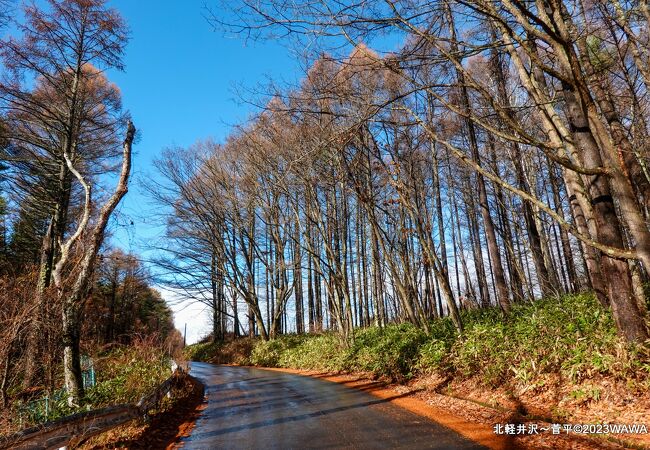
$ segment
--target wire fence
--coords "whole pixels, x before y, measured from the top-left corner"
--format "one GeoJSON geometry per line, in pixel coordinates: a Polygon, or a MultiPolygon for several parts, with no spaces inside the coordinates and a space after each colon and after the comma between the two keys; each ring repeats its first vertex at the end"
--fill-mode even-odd
{"type": "MultiPolygon", "coordinates": [[[[66,393],[65,388],[61,388],[47,393],[42,397],[37,399],[19,403],[16,409],[19,420],[19,424],[22,428],[26,424],[40,424],[63,416],[67,412],[66,403],[66,393]]],[[[93,359],[86,355],[81,356],[82,379],[84,389],[88,389],[96,386],[96,376],[93,359]]]]}

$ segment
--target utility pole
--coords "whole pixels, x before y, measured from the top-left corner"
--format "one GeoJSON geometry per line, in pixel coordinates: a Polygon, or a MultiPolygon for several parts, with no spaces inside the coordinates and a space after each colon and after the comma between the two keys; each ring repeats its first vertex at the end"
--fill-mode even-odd
{"type": "Polygon", "coordinates": [[[184,324],[183,342],[183,344],[184,348],[186,345],[186,335],[187,327],[187,323],[184,324]]]}

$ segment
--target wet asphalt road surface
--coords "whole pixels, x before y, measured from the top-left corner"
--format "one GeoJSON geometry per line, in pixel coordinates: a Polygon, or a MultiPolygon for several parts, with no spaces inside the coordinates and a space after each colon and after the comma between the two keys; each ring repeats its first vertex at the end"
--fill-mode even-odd
{"type": "Polygon", "coordinates": [[[383,399],[339,384],[302,376],[253,368],[222,366],[192,362],[191,373],[206,385],[207,406],[198,419],[190,436],[183,439],[182,449],[416,449],[481,449],[485,448],[432,421],[400,408],[383,399]]]}

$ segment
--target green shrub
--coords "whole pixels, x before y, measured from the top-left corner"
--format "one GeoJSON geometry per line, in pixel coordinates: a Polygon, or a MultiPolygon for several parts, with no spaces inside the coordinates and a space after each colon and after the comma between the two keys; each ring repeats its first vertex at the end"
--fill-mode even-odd
{"type": "Polygon", "coordinates": [[[263,341],[261,340],[253,347],[251,355],[251,361],[253,365],[272,367],[280,367],[280,360],[282,353],[293,347],[297,346],[300,341],[299,337],[291,335],[286,335],[279,338],[268,341],[263,341]]]}
{"type": "Polygon", "coordinates": [[[338,371],[343,370],[346,353],[338,337],[332,333],[310,336],[305,335],[300,342],[296,345],[288,347],[281,353],[278,363],[279,367],[295,368],[312,370],[338,371]]]}
{"type": "Polygon", "coordinates": [[[188,359],[230,362],[242,362],[263,366],[334,371],[361,371],[395,379],[409,378],[417,373],[435,372],[458,377],[480,377],[487,385],[497,385],[505,381],[529,384],[545,373],[557,373],[576,381],[599,374],[624,378],[633,378],[650,386],[650,363],[647,346],[629,346],[617,334],[611,313],[600,305],[592,294],[580,294],[513,305],[511,312],[506,315],[498,307],[461,312],[465,330],[460,338],[451,320],[446,318],[431,321],[429,335],[409,323],[355,330],[354,341],[346,348],[335,333],[288,335],[266,342],[259,340],[249,341],[236,353],[225,347],[235,344],[198,344],[187,348],[188,359]],[[233,361],[232,352],[240,355],[233,361]],[[229,361],[220,361],[218,354],[229,361]]]}
{"type": "Polygon", "coordinates": [[[483,314],[475,312],[471,320],[465,319],[466,329],[462,340],[457,340],[451,348],[450,363],[462,376],[479,375],[492,384],[509,377],[522,382],[527,382],[543,373],[557,372],[576,381],[598,373],[623,377],[632,375],[632,367],[620,353],[626,353],[625,346],[617,335],[611,313],[607,311],[589,293],[558,298],[552,298],[515,306],[509,315],[501,318],[488,311],[483,314]]]}
{"type": "Polygon", "coordinates": [[[210,361],[213,356],[218,353],[222,345],[221,343],[207,342],[203,343],[199,343],[190,345],[186,347],[183,352],[185,359],[193,361],[197,361],[206,362],[210,361]]]}
{"type": "Polygon", "coordinates": [[[379,376],[384,376],[394,379],[408,378],[412,376],[416,366],[421,346],[425,343],[427,336],[422,330],[409,323],[390,325],[382,328],[374,327],[358,331],[347,358],[346,365],[348,369],[369,372],[379,376]]]}
{"type": "Polygon", "coordinates": [[[96,362],[97,385],[87,390],[84,402],[94,408],[113,404],[130,403],[137,402],[142,396],[151,392],[162,382],[171,375],[170,358],[161,350],[145,346],[134,346],[115,349],[99,358],[96,362]]]}

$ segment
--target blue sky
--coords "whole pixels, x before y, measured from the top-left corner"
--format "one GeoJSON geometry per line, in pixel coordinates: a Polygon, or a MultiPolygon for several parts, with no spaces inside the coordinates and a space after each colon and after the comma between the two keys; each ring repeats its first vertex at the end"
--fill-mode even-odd
{"type": "Polygon", "coordinates": [[[109,4],[119,10],[131,29],[131,37],[126,53],[126,72],[108,72],[109,78],[122,89],[124,107],[130,111],[141,137],[135,149],[134,174],[129,193],[120,208],[119,225],[113,228],[113,244],[129,251],[146,254],[146,241],[160,234],[162,228],[158,227],[152,213],[155,209],[141,186],[141,180],[157,176],[151,162],[159,156],[163,149],[170,146],[188,146],[200,139],[213,138],[220,142],[227,136],[231,126],[246,119],[255,109],[240,98],[237,87],[254,88],[271,78],[292,81],[300,78],[300,66],[288,49],[274,42],[247,42],[237,37],[225,37],[221,31],[215,31],[205,18],[207,6],[217,9],[219,1],[193,0],[111,0],[109,4]]]}
{"type": "MultiPolygon", "coordinates": [[[[134,173],[128,194],[120,207],[118,219],[113,227],[112,244],[146,257],[148,241],[160,237],[164,230],[154,213],[159,212],[142,187],[142,181],[157,176],[152,163],[166,146],[188,146],[197,141],[209,138],[221,141],[227,136],[232,125],[244,120],[256,110],[253,106],[242,102],[237,93],[238,87],[255,88],[269,79],[295,81],[301,77],[300,65],[288,49],[275,42],[246,42],[236,37],[225,37],[222,32],[214,30],[205,18],[205,5],[218,7],[218,0],[212,3],[201,0],[112,0],[109,4],[119,10],[131,28],[131,38],[126,51],[126,72],[109,72],[108,75],[122,90],[124,108],[129,110],[140,133],[133,162],[134,173]]],[[[188,342],[192,342],[208,331],[209,326],[202,306],[188,305],[181,307],[174,305],[176,325],[182,331],[184,323],[188,323],[188,342]]],[[[171,294],[163,290],[163,294],[169,301],[171,294]]]]}

